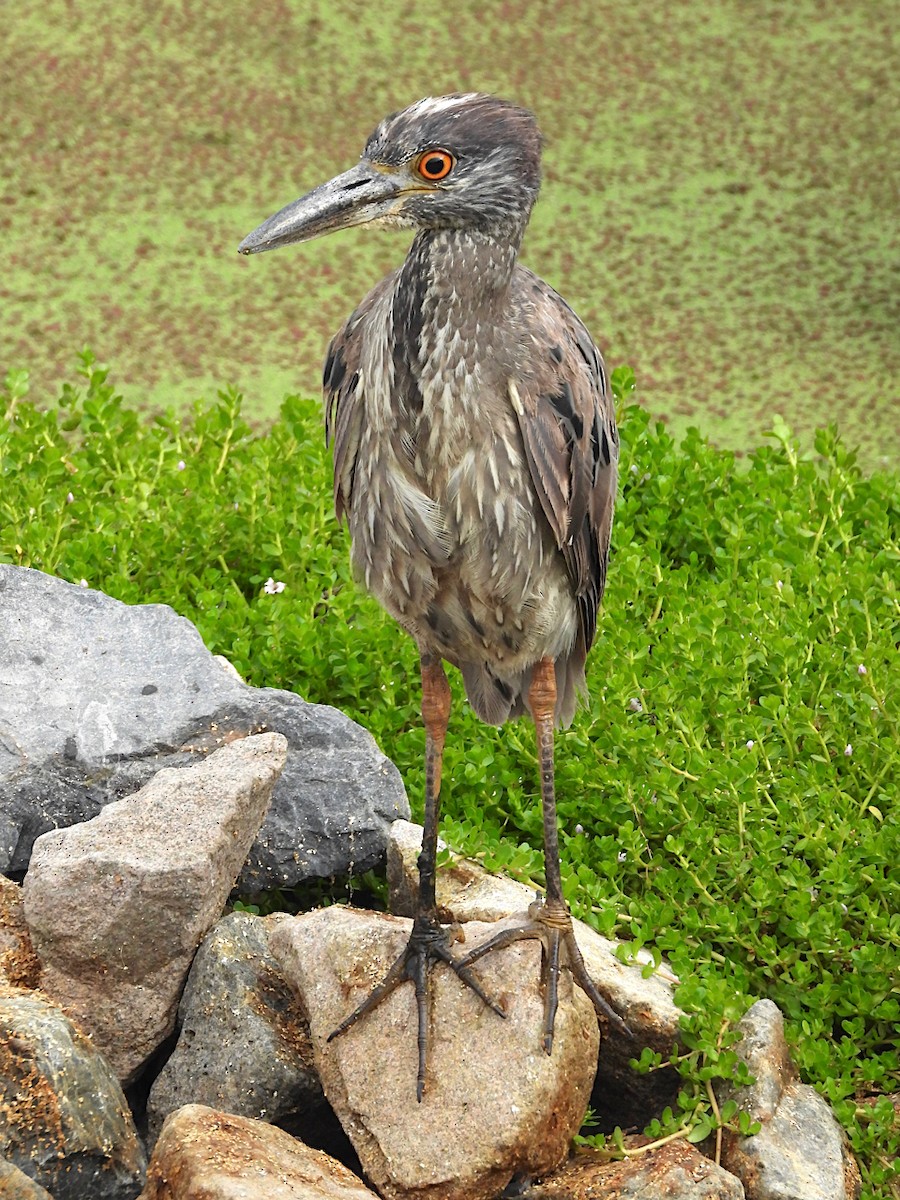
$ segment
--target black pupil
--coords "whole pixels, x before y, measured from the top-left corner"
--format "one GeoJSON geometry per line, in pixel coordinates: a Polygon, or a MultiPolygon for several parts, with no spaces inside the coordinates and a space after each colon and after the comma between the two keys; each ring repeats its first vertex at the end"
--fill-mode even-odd
{"type": "Polygon", "coordinates": [[[429,175],[439,175],[445,170],[445,161],[442,157],[436,156],[427,158],[424,164],[425,173],[429,175]]]}

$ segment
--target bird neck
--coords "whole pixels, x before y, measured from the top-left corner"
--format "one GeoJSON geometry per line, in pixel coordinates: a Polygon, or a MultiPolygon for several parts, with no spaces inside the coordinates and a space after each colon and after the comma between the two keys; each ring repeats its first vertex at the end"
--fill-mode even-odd
{"type": "Polygon", "coordinates": [[[431,315],[452,310],[487,317],[496,306],[504,306],[515,265],[523,231],[518,229],[497,231],[443,229],[421,231],[415,238],[401,272],[408,282],[416,279],[420,289],[424,284],[423,307],[432,310],[431,315]]]}

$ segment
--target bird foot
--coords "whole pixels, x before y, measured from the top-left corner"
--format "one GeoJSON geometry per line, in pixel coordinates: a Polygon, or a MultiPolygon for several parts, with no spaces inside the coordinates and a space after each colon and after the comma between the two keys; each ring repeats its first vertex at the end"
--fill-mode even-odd
{"type": "Polygon", "coordinates": [[[424,1092],[427,1061],[428,1007],[429,972],[432,963],[441,962],[447,965],[485,1004],[501,1017],[505,1017],[506,1013],[502,1006],[485,992],[474,973],[469,970],[466,959],[455,958],[451,950],[451,938],[447,927],[442,925],[434,912],[415,915],[409,942],[392,964],[384,978],[354,1010],[332,1031],[327,1040],[331,1042],[346,1031],[365,1015],[373,1011],[399,986],[408,980],[414,984],[417,1012],[418,1065],[417,1080],[417,1099],[421,1102],[424,1092]]]}
{"type": "Polygon", "coordinates": [[[485,955],[521,940],[534,939],[540,941],[542,948],[541,987],[544,996],[543,1047],[547,1054],[551,1054],[558,1003],[558,987],[561,965],[567,965],[575,981],[590,998],[599,1017],[622,1034],[632,1036],[629,1027],[600,992],[589,975],[575,937],[571,915],[566,904],[560,900],[546,900],[539,897],[529,906],[527,922],[520,926],[504,929],[465,955],[457,964],[457,969],[466,968],[485,955]]]}

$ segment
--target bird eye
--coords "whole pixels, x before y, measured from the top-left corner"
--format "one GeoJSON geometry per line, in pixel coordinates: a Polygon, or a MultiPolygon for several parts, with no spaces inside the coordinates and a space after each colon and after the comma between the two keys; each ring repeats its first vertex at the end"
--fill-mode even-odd
{"type": "Polygon", "coordinates": [[[438,181],[447,177],[455,165],[456,160],[450,152],[442,149],[433,149],[425,152],[418,157],[415,164],[416,171],[425,179],[431,181],[438,181]]]}

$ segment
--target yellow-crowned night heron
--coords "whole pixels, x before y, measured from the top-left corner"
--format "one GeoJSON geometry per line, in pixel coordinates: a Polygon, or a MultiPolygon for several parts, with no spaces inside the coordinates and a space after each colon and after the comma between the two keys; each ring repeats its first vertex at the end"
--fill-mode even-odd
{"type": "Polygon", "coordinates": [[[241,253],[257,253],[354,225],[373,224],[417,230],[405,262],[372,290],[331,341],[324,372],[327,435],[333,444],[335,507],[350,526],[353,566],[367,587],[419,646],[426,745],[425,822],[417,909],[409,944],[383,981],[331,1036],[342,1033],[408,978],[416,988],[419,1045],[418,1096],[425,1082],[428,972],[432,959],[445,963],[496,1012],[503,1013],[469,968],[477,958],[520,937],[539,937],[543,946],[544,1047],[551,1051],[561,958],[602,1015],[623,1026],[586,974],[561,888],[554,788],[553,728],[570,721],[585,684],[584,663],[594,635],[605,578],[617,474],[617,436],[608,380],[601,356],[581,321],[554,290],[516,261],[540,182],[540,136],[533,113],[489,95],[474,93],[428,98],[384,119],[369,139],[358,164],[282,210],[242,241],[241,253]],[[545,841],[546,893],[521,928],[501,933],[466,956],[455,958],[435,903],[435,867],[442,754],[451,703],[442,659],[460,668],[469,701],[481,720],[497,725],[528,710],[536,725],[545,841]]]}

